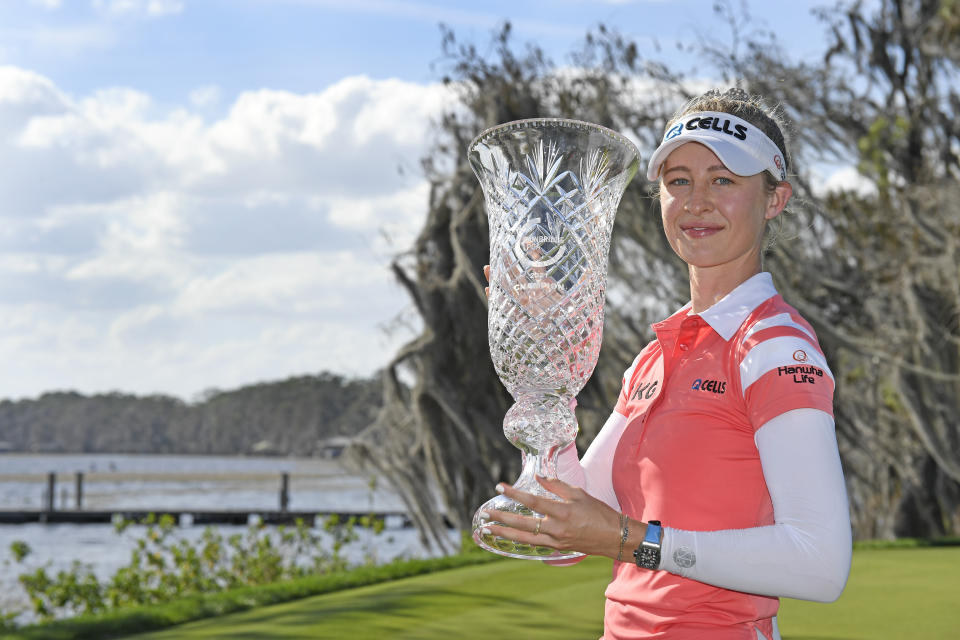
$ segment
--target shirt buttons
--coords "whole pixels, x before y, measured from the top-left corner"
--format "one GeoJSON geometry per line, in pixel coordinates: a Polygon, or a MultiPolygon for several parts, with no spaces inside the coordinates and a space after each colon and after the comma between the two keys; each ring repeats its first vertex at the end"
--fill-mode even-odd
{"type": "Polygon", "coordinates": [[[689,349],[689,345],[686,343],[680,343],[679,346],[680,349],[684,351],[686,351],[689,349]]]}

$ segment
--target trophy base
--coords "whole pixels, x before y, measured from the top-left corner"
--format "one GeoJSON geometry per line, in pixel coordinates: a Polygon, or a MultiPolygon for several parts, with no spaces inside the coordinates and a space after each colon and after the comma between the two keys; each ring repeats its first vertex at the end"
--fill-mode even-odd
{"type": "Polygon", "coordinates": [[[490,523],[500,524],[493,520],[482,520],[479,515],[480,512],[492,510],[511,512],[527,516],[543,517],[527,507],[503,495],[499,495],[485,502],[474,515],[472,537],[476,544],[487,551],[503,556],[520,559],[539,560],[562,560],[578,558],[585,555],[579,552],[569,550],[563,551],[544,546],[526,544],[491,534],[485,534],[481,532],[482,527],[490,523]]]}

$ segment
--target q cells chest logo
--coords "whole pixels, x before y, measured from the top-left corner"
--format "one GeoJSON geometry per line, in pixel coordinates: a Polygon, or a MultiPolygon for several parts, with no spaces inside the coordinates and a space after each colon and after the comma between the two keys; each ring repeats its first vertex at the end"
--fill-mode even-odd
{"type": "Polygon", "coordinates": [[[702,379],[697,378],[692,384],[691,389],[697,391],[705,391],[717,394],[725,394],[726,382],[727,381],[702,379]]]}
{"type": "Polygon", "coordinates": [[[802,363],[807,361],[808,357],[805,351],[797,349],[793,354],[793,359],[798,362],[802,363]]]}

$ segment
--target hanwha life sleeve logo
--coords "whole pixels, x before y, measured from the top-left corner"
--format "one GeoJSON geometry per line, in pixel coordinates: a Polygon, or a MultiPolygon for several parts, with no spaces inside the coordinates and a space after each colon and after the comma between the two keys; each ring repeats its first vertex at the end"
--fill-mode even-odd
{"type": "Polygon", "coordinates": [[[805,351],[798,349],[793,354],[793,359],[798,362],[802,363],[807,361],[808,357],[805,351]]]}

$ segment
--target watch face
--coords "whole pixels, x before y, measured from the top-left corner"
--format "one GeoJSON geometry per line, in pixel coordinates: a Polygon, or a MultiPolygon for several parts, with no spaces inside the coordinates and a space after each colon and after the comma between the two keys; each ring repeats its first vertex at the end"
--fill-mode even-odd
{"type": "Polygon", "coordinates": [[[657,569],[660,564],[662,527],[660,522],[652,519],[648,524],[643,541],[639,547],[634,550],[634,557],[638,567],[650,569],[657,569]]]}
{"type": "Polygon", "coordinates": [[[660,549],[656,547],[649,547],[645,544],[634,551],[635,560],[638,567],[650,569],[656,569],[660,563],[660,549]]]}

